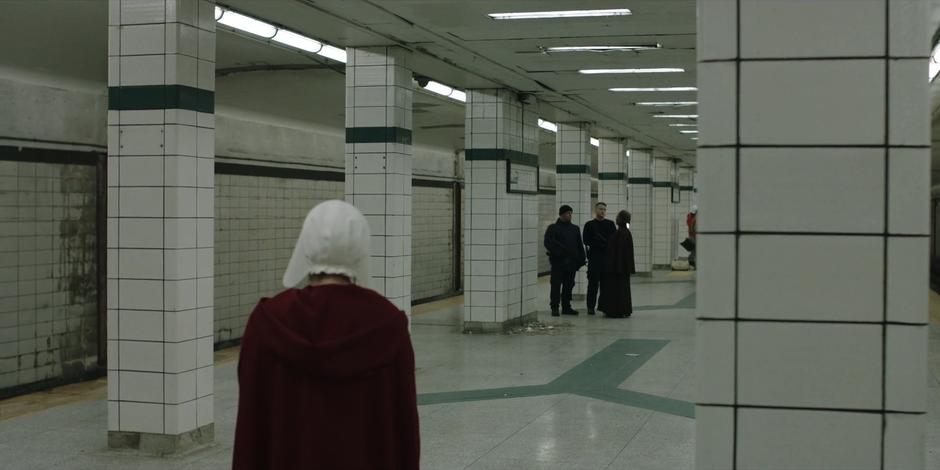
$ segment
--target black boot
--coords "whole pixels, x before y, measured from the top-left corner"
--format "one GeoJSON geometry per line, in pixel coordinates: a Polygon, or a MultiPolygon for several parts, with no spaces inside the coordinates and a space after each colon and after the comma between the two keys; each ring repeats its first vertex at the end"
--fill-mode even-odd
{"type": "Polygon", "coordinates": [[[557,317],[560,316],[559,311],[557,307],[552,307],[551,310],[551,314],[553,317],[557,317]]]}
{"type": "Polygon", "coordinates": [[[562,312],[563,315],[567,315],[576,316],[580,313],[578,311],[574,310],[570,307],[565,307],[562,312]]]}
{"type": "Polygon", "coordinates": [[[588,309],[587,314],[590,315],[595,315],[595,310],[593,309],[588,309]]]}

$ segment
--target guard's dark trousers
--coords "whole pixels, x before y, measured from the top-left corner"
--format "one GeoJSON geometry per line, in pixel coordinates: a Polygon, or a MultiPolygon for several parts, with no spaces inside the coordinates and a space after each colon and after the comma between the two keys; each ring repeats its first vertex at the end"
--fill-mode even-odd
{"type": "Polygon", "coordinates": [[[575,278],[577,271],[552,268],[550,281],[551,283],[550,306],[553,310],[557,310],[560,302],[564,310],[571,309],[572,292],[575,284],[575,278]]]}

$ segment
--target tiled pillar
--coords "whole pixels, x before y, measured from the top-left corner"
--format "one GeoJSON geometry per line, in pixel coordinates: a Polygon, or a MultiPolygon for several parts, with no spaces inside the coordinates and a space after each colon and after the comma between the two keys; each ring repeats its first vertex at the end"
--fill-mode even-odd
{"type": "MultiPolygon", "coordinates": [[[[679,199],[675,216],[677,233],[676,239],[681,242],[688,237],[688,227],[686,223],[687,216],[691,210],[692,204],[692,192],[693,188],[692,183],[692,169],[688,167],[679,167],[678,171],[679,199]]],[[[683,249],[679,248],[679,252],[680,256],[687,256],[689,253],[683,249]]]]}
{"type": "MultiPolygon", "coordinates": [[[[559,123],[556,138],[556,211],[562,205],[567,204],[573,208],[573,214],[572,223],[578,226],[582,232],[585,223],[594,217],[593,212],[591,192],[591,159],[590,128],[587,123],[559,123]]],[[[584,296],[587,291],[587,283],[586,268],[582,268],[578,273],[573,295],[584,296]]]]}
{"type": "Polygon", "coordinates": [[[626,151],[623,139],[611,139],[601,138],[599,147],[598,170],[599,200],[608,204],[608,219],[616,220],[616,215],[619,211],[627,209],[627,162],[626,151]]]}
{"type": "Polygon", "coordinates": [[[653,197],[652,196],[652,155],[650,149],[630,149],[628,178],[629,186],[628,209],[631,213],[630,229],[634,240],[635,265],[637,273],[648,275],[652,272],[653,197]]]}
{"type": "Polygon", "coordinates": [[[214,120],[215,36],[214,3],[196,0],[110,0],[109,29],[108,197],[108,426],[110,447],[131,447],[158,453],[172,453],[196,443],[211,442],[214,432],[213,416],[214,120]]]}
{"type": "Polygon", "coordinates": [[[346,200],[357,207],[369,222],[372,234],[371,287],[386,297],[399,308],[410,314],[411,305],[412,233],[412,108],[413,96],[412,73],[408,66],[409,51],[394,47],[348,48],[346,71],[346,200]]]}
{"type": "Polygon", "coordinates": [[[652,190],[653,208],[653,232],[652,245],[653,249],[652,264],[654,268],[664,269],[670,267],[673,257],[673,249],[675,236],[674,229],[674,222],[675,204],[671,201],[675,183],[675,164],[674,160],[663,158],[653,158],[652,190]]]}
{"type": "Polygon", "coordinates": [[[811,2],[700,0],[698,28],[700,125],[698,163],[701,193],[698,247],[697,335],[700,391],[696,413],[698,468],[841,468],[905,469],[925,467],[925,438],[930,155],[926,2],[915,0],[818,0],[811,2]]]}
{"type": "Polygon", "coordinates": [[[468,90],[466,106],[466,148],[464,166],[466,182],[465,204],[466,218],[465,235],[464,330],[471,332],[496,332],[512,325],[535,319],[537,294],[538,214],[537,198],[538,158],[538,134],[536,105],[520,103],[516,92],[504,89],[468,90]]]}

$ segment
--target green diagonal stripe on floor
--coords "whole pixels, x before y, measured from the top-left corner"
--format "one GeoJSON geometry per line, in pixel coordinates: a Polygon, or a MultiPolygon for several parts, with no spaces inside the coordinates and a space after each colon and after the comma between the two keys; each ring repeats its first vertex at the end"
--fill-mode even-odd
{"type": "Polygon", "coordinates": [[[619,339],[547,384],[474,390],[418,394],[418,405],[424,405],[493,400],[563,394],[568,393],[638,408],[645,409],[690,418],[694,417],[694,403],[616,388],[664,347],[669,341],[663,340],[619,339]]]}

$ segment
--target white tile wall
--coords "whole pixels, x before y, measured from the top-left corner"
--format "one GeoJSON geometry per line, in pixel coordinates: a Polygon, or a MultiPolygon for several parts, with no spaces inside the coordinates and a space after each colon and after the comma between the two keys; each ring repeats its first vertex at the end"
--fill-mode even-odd
{"type": "MultiPolygon", "coordinates": [[[[109,431],[145,432],[177,434],[193,430],[197,425],[193,373],[197,363],[197,345],[212,347],[213,245],[200,231],[211,233],[214,206],[214,119],[209,115],[186,110],[109,111],[109,169],[116,170],[109,178],[109,248],[109,278],[109,324],[115,341],[109,341],[109,365],[119,371],[119,387],[109,388],[109,431]],[[197,307],[201,307],[202,325],[210,325],[197,330],[197,307]]],[[[180,84],[214,91],[214,36],[213,3],[201,0],[111,0],[109,52],[116,57],[109,62],[109,76],[119,71],[120,85],[149,85],[180,84]]],[[[211,423],[211,414],[200,425],[211,423]]],[[[211,403],[211,393],[203,397],[211,403]]]]}
{"type": "MultiPolygon", "coordinates": [[[[712,59],[699,67],[702,143],[710,148],[699,148],[701,207],[697,315],[734,321],[736,336],[699,334],[705,350],[733,346],[736,373],[728,377],[725,363],[715,360],[701,364],[699,375],[707,378],[698,400],[708,406],[716,375],[736,385],[732,405],[736,461],[727,462],[727,443],[715,438],[697,445],[698,462],[733,468],[775,468],[785,461],[788,468],[922,468],[924,461],[928,244],[927,82],[924,78],[927,50],[924,1],[878,0],[855,2],[849,10],[842,1],[778,2],[769,0],[699,1],[699,31],[700,59],[712,59]],[[734,3],[740,6],[741,19],[733,16],[734,3]],[[737,121],[741,135],[732,133],[737,121]]],[[[700,434],[727,433],[726,424],[699,422],[700,434]]]]}
{"type": "MultiPolygon", "coordinates": [[[[652,255],[653,205],[652,185],[647,183],[630,183],[628,190],[629,195],[628,206],[632,216],[631,220],[630,229],[634,239],[635,262],[637,272],[642,273],[652,272],[652,255]]],[[[647,150],[631,149],[628,159],[629,169],[628,178],[647,178],[652,179],[652,159],[651,152],[647,150]]]]}
{"type": "MultiPolygon", "coordinates": [[[[585,123],[559,123],[556,135],[556,165],[583,165],[587,167],[587,173],[577,174],[557,174],[556,179],[556,209],[565,203],[574,209],[573,213],[572,222],[583,229],[584,224],[593,217],[593,209],[591,177],[591,163],[592,148],[590,144],[590,126],[585,123]]],[[[586,268],[579,270],[576,280],[576,284],[573,291],[574,295],[584,295],[587,291],[587,283],[586,268]]]]}

